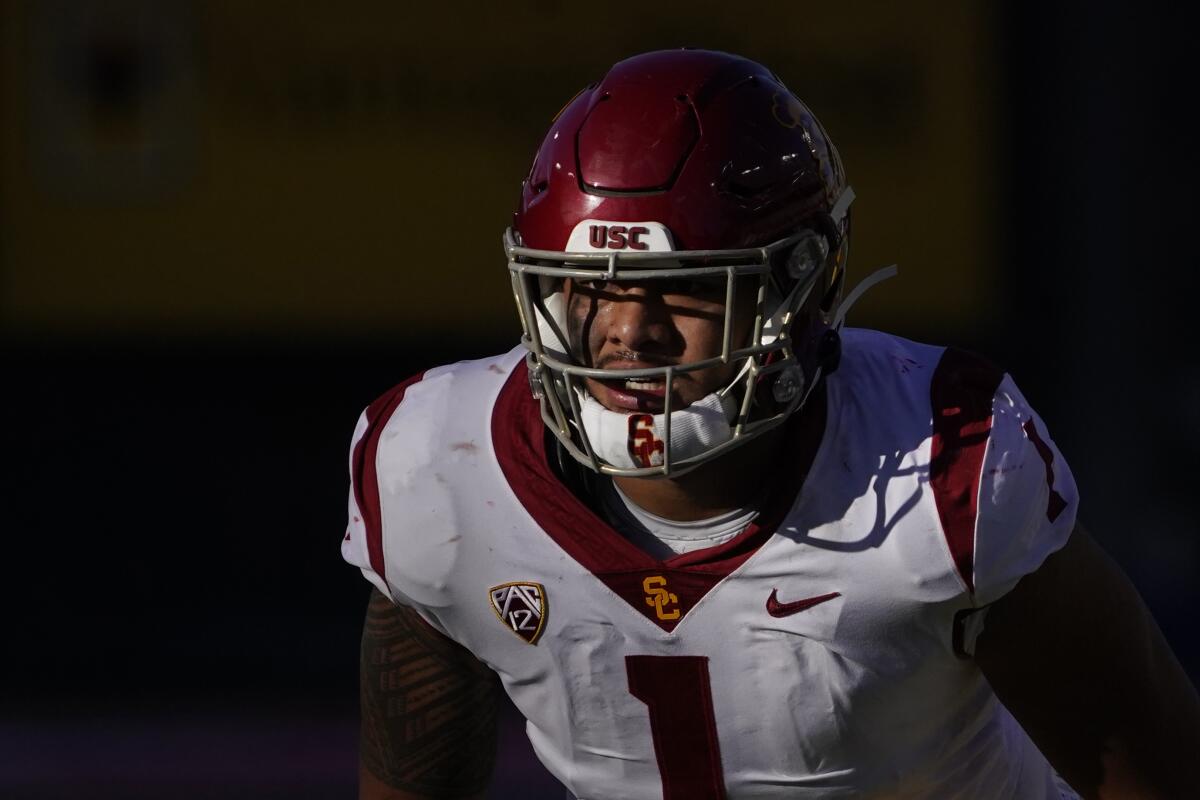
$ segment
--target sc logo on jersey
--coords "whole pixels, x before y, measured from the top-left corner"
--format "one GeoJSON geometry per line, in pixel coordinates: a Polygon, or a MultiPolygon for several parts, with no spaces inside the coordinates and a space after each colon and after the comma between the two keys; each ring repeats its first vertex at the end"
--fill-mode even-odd
{"type": "Polygon", "coordinates": [[[538,582],[511,582],[491,587],[488,591],[490,604],[499,619],[514,633],[529,644],[535,644],[543,631],[547,612],[547,602],[545,588],[538,582]]]}
{"type": "Polygon", "coordinates": [[[678,605],[678,596],[666,589],[667,579],[662,576],[647,576],[643,582],[643,588],[646,595],[645,600],[646,604],[654,608],[657,618],[661,620],[671,620],[680,618],[680,611],[678,605]]]}

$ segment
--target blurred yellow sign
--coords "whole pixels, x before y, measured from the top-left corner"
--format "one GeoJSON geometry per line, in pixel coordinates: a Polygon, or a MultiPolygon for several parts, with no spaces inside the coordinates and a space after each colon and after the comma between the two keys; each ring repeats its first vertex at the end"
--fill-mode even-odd
{"type": "Polygon", "coordinates": [[[39,4],[4,3],[2,305],[4,325],[13,330],[124,330],[190,334],[297,331],[330,336],[413,335],[426,330],[517,330],[500,243],[529,160],[556,109],[615,60],[643,50],[689,43],[739,52],[766,63],[815,110],[839,147],[856,193],[851,277],[897,260],[902,275],[856,309],[854,320],[884,325],[918,318],[963,325],[981,311],[995,271],[995,66],[985,4],[786,4],[759,6],[761,26],[748,26],[744,5],[697,14],[678,2],[638,7],[637,26],[595,26],[591,6],[550,2],[469,9],[411,4],[264,3],[61,0],[39,4]]]}

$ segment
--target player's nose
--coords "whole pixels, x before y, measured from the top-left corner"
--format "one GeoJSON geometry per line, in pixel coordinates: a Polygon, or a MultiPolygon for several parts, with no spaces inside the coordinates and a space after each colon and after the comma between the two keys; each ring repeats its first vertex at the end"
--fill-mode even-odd
{"type": "Polygon", "coordinates": [[[660,351],[670,342],[672,326],[670,314],[661,293],[643,286],[629,288],[621,294],[620,299],[608,306],[609,318],[607,337],[611,342],[635,351],[660,351]]]}

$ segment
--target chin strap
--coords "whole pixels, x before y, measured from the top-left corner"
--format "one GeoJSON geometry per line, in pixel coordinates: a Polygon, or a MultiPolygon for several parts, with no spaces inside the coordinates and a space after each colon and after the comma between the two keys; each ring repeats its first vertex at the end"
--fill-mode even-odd
{"type": "MultiPolygon", "coordinates": [[[[583,428],[593,452],[602,461],[620,468],[660,467],[664,462],[667,439],[666,414],[635,413],[630,414],[611,411],[603,406],[584,390],[579,395],[583,428]]],[[[731,420],[736,410],[734,398],[729,394],[714,392],[684,408],[671,412],[669,446],[673,463],[707,451],[732,438],[731,420]]]]}

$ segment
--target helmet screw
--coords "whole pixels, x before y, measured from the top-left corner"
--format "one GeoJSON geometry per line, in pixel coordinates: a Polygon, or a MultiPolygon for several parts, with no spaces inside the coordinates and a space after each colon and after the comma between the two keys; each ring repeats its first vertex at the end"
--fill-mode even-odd
{"type": "Polygon", "coordinates": [[[805,384],[805,379],[802,371],[796,366],[790,366],[781,371],[772,388],[772,393],[776,402],[783,404],[789,403],[803,391],[805,384]]]}

